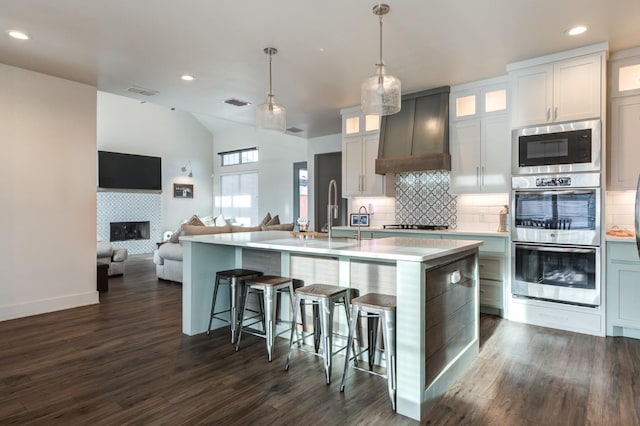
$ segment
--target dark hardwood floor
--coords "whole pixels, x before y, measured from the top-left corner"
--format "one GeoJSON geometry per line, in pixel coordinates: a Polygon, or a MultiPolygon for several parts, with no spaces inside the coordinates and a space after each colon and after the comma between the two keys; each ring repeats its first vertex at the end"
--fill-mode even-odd
{"type": "MultiPolygon", "coordinates": [[[[410,425],[418,423],[391,412],[384,379],[351,370],[345,394],[338,392],[343,360],[336,358],[332,385],[324,385],[321,359],[296,351],[289,372],[282,371],[287,347],[285,339],[278,339],[273,362],[267,362],[264,341],[253,336],[243,337],[243,346],[237,354],[230,343],[227,329],[188,338],[181,333],[181,286],[156,280],[150,256],[131,256],[124,277],[109,278],[109,292],[101,294],[101,304],[0,323],[0,425],[9,424],[310,424],[410,425]]],[[[431,411],[425,424],[516,425],[640,425],[640,341],[623,338],[600,338],[508,322],[492,316],[481,317],[481,353],[472,366],[431,411]]]]}

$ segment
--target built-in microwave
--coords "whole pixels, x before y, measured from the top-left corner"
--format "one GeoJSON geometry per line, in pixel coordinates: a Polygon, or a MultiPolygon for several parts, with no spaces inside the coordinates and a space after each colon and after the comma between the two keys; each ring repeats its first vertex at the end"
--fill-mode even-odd
{"type": "Polygon", "coordinates": [[[599,119],[575,122],[561,123],[543,126],[517,129],[512,131],[512,151],[513,155],[512,170],[514,175],[583,172],[592,171],[597,173],[601,169],[601,123],[599,119]]]}

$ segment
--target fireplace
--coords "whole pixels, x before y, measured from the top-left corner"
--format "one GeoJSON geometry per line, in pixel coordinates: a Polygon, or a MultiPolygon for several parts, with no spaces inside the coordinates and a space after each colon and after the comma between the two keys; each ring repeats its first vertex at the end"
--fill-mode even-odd
{"type": "Polygon", "coordinates": [[[110,222],[110,241],[142,240],[146,240],[150,239],[150,222],[110,222]]]}

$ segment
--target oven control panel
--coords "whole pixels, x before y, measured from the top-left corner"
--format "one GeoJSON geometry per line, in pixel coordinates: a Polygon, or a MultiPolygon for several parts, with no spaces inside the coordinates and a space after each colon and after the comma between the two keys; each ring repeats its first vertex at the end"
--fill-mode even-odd
{"type": "Polygon", "coordinates": [[[571,177],[566,176],[562,177],[542,177],[536,178],[535,183],[536,187],[564,187],[571,186],[571,177]]]}

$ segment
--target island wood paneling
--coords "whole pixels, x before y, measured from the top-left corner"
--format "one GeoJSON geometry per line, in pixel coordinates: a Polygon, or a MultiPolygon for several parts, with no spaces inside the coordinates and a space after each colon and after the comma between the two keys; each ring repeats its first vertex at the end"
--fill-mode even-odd
{"type": "Polygon", "coordinates": [[[475,316],[477,311],[473,306],[476,301],[475,292],[477,284],[474,274],[474,254],[464,258],[426,271],[426,307],[425,316],[426,326],[425,349],[425,389],[429,386],[438,375],[475,337],[475,316]],[[461,275],[459,283],[452,283],[452,274],[457,271],[461,275]]]}

